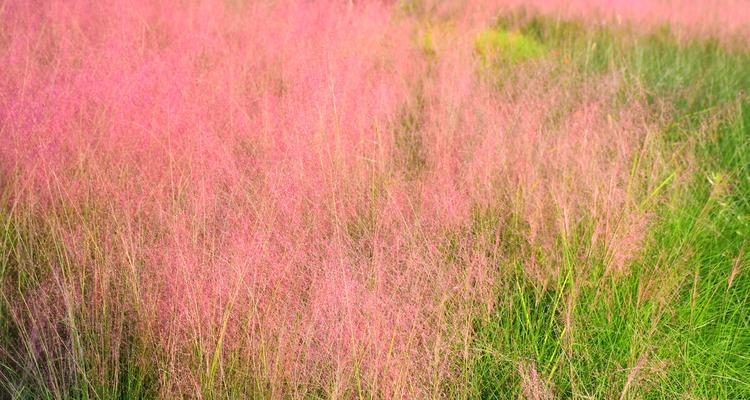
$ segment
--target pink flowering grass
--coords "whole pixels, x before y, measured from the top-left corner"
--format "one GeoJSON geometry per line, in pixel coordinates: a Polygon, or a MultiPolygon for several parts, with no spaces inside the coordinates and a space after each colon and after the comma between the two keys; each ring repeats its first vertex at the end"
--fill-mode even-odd
{"type": "MultiPolygon", "coordinates": [[[[413,398],[440,397],[446,383],[460,378],[460,364],[470,359],[471,319],[492,309],[506,265],[522,257],[526,275],[546,286],[560,278],[567,244],[585,229],[592,251],[575,255],[581,274],[597,259],[611,276],[624,273],[641,248],[650,218],[639,202],[652,176],[632,172],[633,161],[648,145],[653,128],[639,94],[626,91],[618,75],[556,77],[554,61],[541,56],[516,69],[490,66],[475,55],[475,35],[492,22],[479,3],[449,12],[454,23],[429,23],[388,2],[242,2],[52,1],[9,1],[0,6],[0,175],[5,232],[4,256],[14,272],[1,283],[10,323],[17,332],[16,348],[4,348],[0,356],[20,376],[0,375],[12,392],[17,382],[30,382],[47,396],[62,398],[71,393],[119,393],[123,368],[157,388],[154,397],[354,397],[413,398]],[[522,249],[509,249],[504,242],[511,228],[521,237],[522,249]],[[435,41],[429,50],[418,42],[428,24],[435,41]],[[624,106],[611,100],[624,91],[629,98],[624,106]]],[[[620,4],[627,16],[670,14],[668,9],[644,4],[643,9],[620,4]]],[[[523,370],[526,391],[545,391],[533,364],[523,370]]],[[[676,14],[675,18],[690,25],[695,14],[676,14]]]]}

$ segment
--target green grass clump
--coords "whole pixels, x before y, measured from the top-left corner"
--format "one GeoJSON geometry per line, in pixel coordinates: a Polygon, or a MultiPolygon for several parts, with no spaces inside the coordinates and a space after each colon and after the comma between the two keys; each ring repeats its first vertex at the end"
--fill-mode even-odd
{"type": "Polygon", "coordinates": [[[516,63],[538,58],[544,56],[546,52],[545,47],[535,39],[521,32],[513,31],[508,31],[501,29],[491,29],[483,31],[479,34],[475,42],[475,48],[477,53],[484,64],[493,64],[503,62],[516,63]]]}

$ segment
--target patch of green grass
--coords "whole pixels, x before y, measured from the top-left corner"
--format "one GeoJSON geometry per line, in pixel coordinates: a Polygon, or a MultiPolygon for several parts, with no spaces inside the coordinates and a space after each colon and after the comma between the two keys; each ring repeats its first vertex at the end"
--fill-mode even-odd
{"type": "MultiPolygon", "coordinates": [[[[522,395],[519,364],[533,362],[547,387],[559,398],[750,398],[750,312],[750,280],[746,274],[750,260],[747,249],[750,236],[750,105],[744,92],[750,87],[750,53],[726,47],[715,40],[678,42],[666,28],[646,35],[538,17],[515,16],[498,21],[499,26],[518,30],[560,57],[561,68],[572,68],[583,75],[617,72],[629,82],[628,89],[645,92],[653,119],[662,126],[662,156],[678,178],[666,186],[653,207],[650,237],[641,257],[623,277],[571,273],[552,287],[541,288],[520,272],[520,263],[512,261],[497,267],[517,270],[501,286],[494,312],[476,319],[473,368],[470,378],[473,397],[489,399],[515,398],[522,395]]],[[[597,260],[588,260],[589,266],[577,265],[569,271],[596,270],[597,260]]],[[[586,246],[585,236],[577,238],[578,246],[586,246]]],[[[561,253],[565,272],[567,256],[561,253]]]]}
{"type": "Polygon", "coordinates": [[[418,35],[418,46],[424,54],[428,57],[434,57],[436,53],[434,36],[433,27],[428,26],[425,30],[418,35]]]}
{"type": "Polygon", "coordinates": [[[545,47],[534,38],[517,31],[509,31],[497,28],[483,31],[477,37],[475,43],[475,49],[480,58],[485,65],[492,65],[503,62],[516,63],[538,58],[544,56],[546,52],[545,47]]]}

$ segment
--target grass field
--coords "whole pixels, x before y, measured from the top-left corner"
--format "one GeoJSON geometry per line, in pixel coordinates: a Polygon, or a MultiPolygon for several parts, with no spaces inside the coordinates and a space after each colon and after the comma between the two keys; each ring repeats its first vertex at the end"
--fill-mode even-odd
{"type": "Polygon", "coordinates": [[[742,1],[405,1],[394,2],[202,1],[0,1],[0,184],[0,399],[280,398],[641,399],[746,399],[750,393],[750,4],[742,1]]]}

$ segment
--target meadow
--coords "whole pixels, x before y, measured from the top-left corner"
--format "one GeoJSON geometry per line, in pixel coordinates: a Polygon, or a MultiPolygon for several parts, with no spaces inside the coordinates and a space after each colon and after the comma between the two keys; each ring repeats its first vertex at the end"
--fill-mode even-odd
{"type": "Polygon", "coordinates": [[[0,399],[512,399],[750,399],[750,2],[739,0],[455,0],[345,1],[239,0],[0,0],[0,399]]]}

